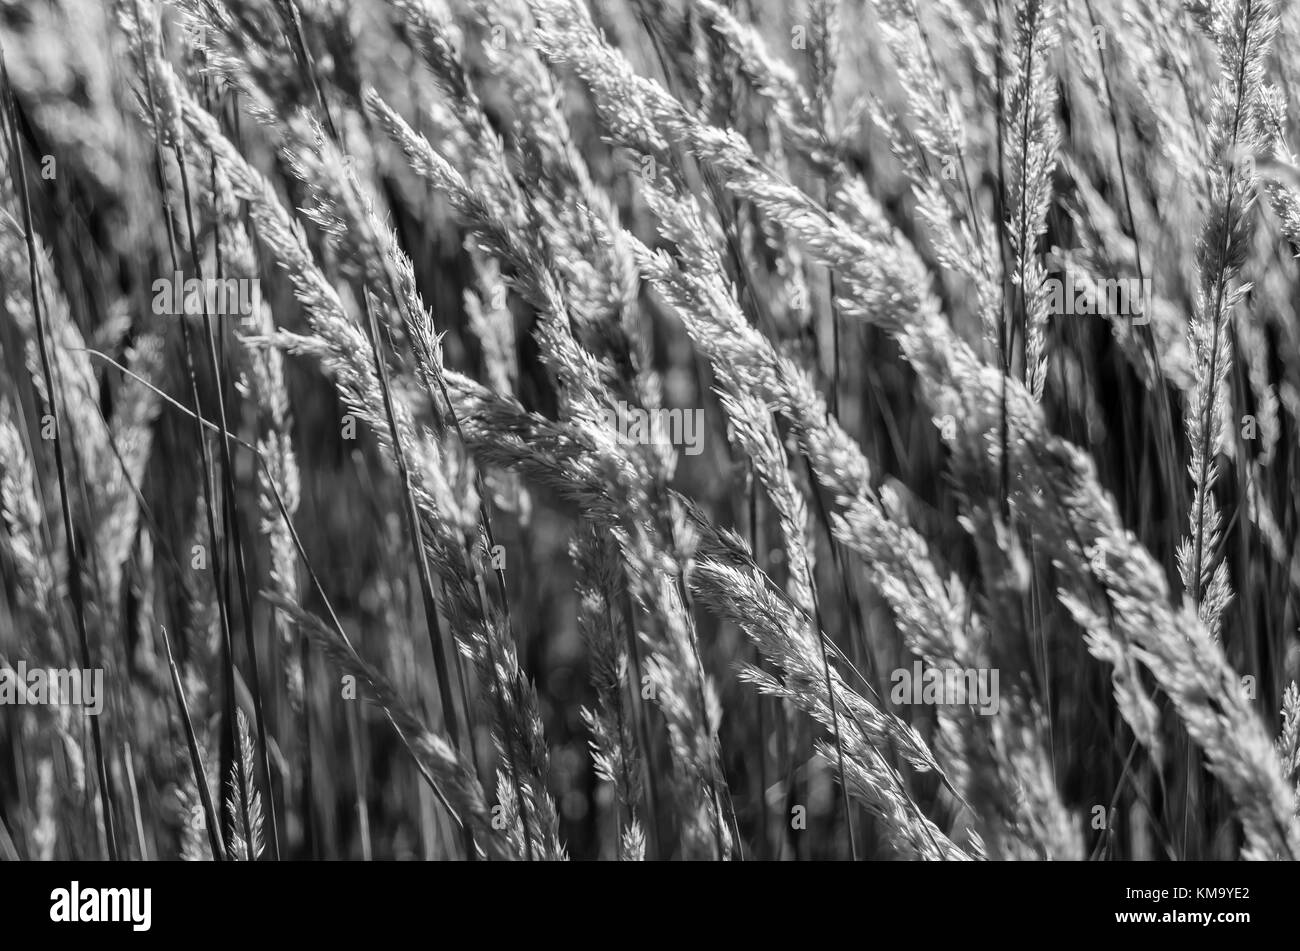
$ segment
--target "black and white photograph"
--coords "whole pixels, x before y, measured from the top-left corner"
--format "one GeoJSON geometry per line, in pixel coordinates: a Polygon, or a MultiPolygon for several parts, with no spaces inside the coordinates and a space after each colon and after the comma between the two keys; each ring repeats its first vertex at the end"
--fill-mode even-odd
{"type": "MultiPolygon", "coordinates": [[[[919,864],[973,862],[942,878],[972,889],[1105,868],[1087,912],[1115,934],[1235,934],[1275,916],[1254,881],[1279,883],[1300,850],[1300,11],[1290,0],[0,0],[0,858],[16,878],[44,875],[33,922],[145,933],[166,904],[157,889],[203,872],[233,915],[242,898],[327,865],[350,879],[457,863],[486,888],[499,861],[738,863],[814,863],[818,880],[940,882],[919,864]],[[131,868],[158,887],[114,889],[131,868]]],[[[654,886],[628,868],[599,876],[625,897],[654,886]]]]}

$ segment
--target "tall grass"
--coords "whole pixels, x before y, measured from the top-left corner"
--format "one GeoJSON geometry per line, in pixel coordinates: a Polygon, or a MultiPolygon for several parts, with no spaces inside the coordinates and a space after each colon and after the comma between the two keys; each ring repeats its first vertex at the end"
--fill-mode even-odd
{"type": "Polygon", "coordinates": [[[375,0],[371,2],[61,0],[0,6],[4,115],[0,245],[0,665],[104,670],[104,712],[84,718],[74,705],[5,706],[0,735],[0,854],[19,858],[842,859],[1288,859],[1300,856],[1300,491],[1300,344],[1295,256],[1300,244],[1294,10],[1261,0],[1202,5],[936,0],[655,0],[375,0]],[[165,312],[177,279],[259,288],[246,312],[200,294],[185,315],[165,312]],[[952,679],[996,674],[994,696],[918,696],[897,686],[917,670],[952,679]]]}

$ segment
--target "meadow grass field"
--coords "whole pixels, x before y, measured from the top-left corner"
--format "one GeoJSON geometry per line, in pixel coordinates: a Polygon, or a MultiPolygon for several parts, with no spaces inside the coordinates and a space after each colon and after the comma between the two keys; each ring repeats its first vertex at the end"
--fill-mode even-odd
{"type": "Polygon", "coordinates": [[[15,859],[1277,860],[1300,856],[1300,167],[1300,9],[1266,0],[0,0],[0,857],[15,859]]]}

